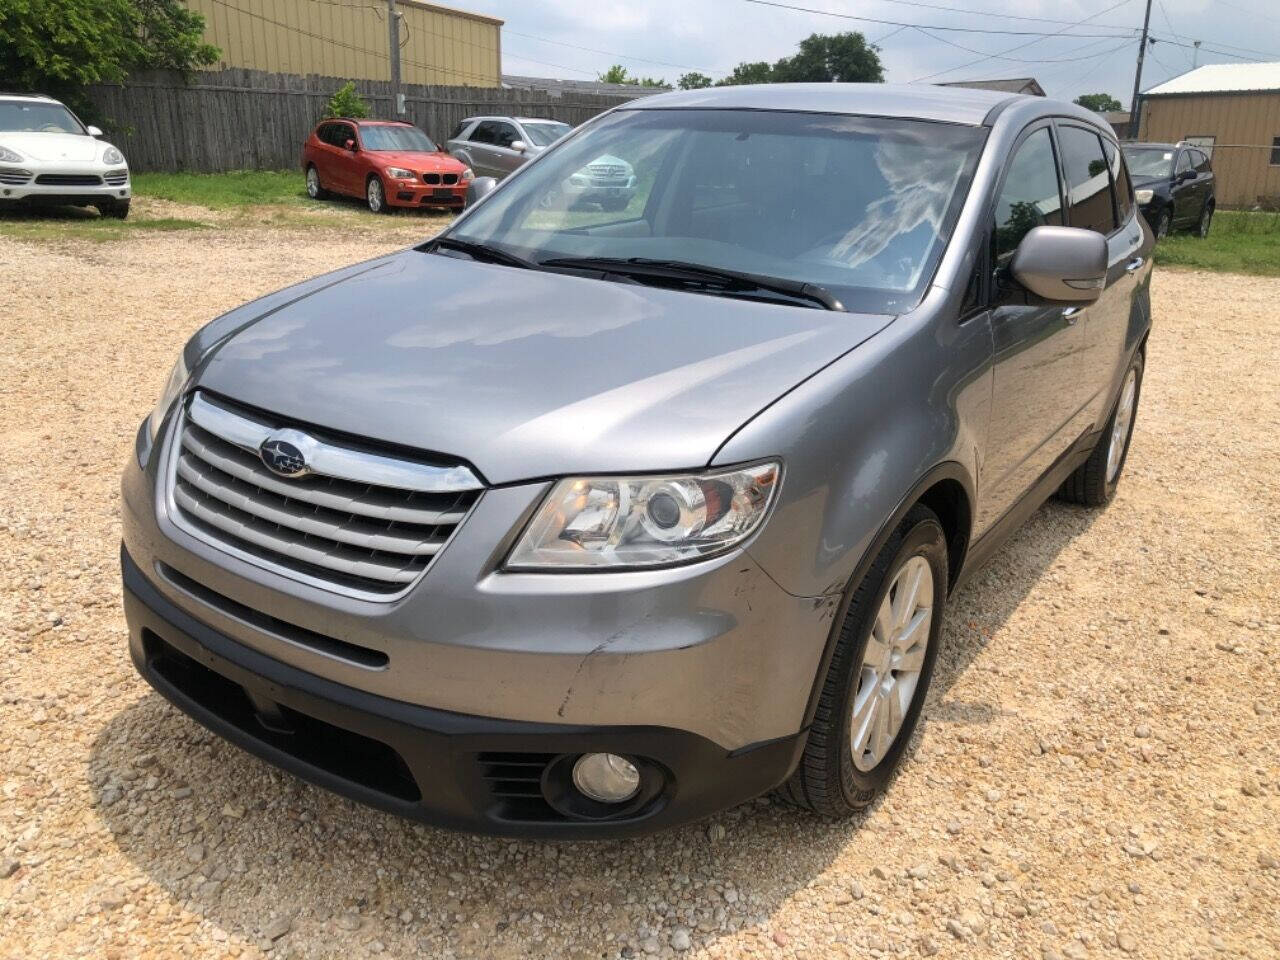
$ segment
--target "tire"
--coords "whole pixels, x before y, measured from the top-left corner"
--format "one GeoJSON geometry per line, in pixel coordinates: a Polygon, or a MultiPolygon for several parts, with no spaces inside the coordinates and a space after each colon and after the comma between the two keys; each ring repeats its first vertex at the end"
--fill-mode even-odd
{"type": "Polygon", "coordinates": [[[131,200],[124,200],[122,201],[110,201],[102,203],[96,205],[101,217],[124,220],[128,218],[131,200]]]}
{"type": "Polygon", "coordinates": [[[1202,210],[1197,226],[1196,233],[1197,237],[1201,239],[1207,238],[1210,230],[1214,209],[1213,202],[1207,202],[1202,210]]]}
{"type": "Polygon", "coordinates": [[[802,759],[793,775],[778,791],[780,798],[827,817],[845,818],[868,806],[888,785],[910,742],[927,693],[937,655],[948,582],[948,558],[945,532],[935,513],[923,506],[915,505],[897,527],[849,598],[802,759]],[[908,622],[917,624],[909,649],[918,651],[911,661],[919,664],[919,672],[909,692],[896,685],[878,703],[890,718],[889,704],[897,697],[902,722],[880,755],[854,748],[855,725],[861,730],[873,722],[854,725],[855,708],[874,699],[885,684],[877,678],[905,676],[896,671],[868,672],[864,662],[883,604],[891,612],[903,586],[917,571],[921,577],[918,598],[931,588],[928,625],[919,619],[924,613],[913,603],[908,622]],[[903,712],[901,696],[910,697],[903,712]]]}
{"type": "Polygon", "coordinates": [[[330,195],[329,191],[325,190],[321,185],[317,169],[313,163],[306,168],[306,189],[309,197],[314,200],[320,201],[328,199],[330,195]]]}
{"type": "Polygon", "coordinates": [[[1165,238],[1169,235],[1171,224],[1171,215],[1168,208],[1163,208],[1158,214],[1152,228],[1155,239],[1159,241],[1165,238]]]}
{"type": "Polygon", "coordinates": [[[1139,351],[1126,372],[1118,398],[1104,429],[1088,459],[1067,478],[1058,491],[1059,498],[1069,502],[1092,506],[1103,506],[1113,498],[1123,471],[1136,419],[1144,366],[1144,355],[1139,351]],[[1118,449],[1115,461],[1112,461],[1112,450],[1115,443],[1123,444],[1118,449]],[[1128,405],[1127,419],[1122,412],[1122,408],[1128,405]],[[1132,381],[1132,394],[1127,393],[1132,381]]]}
{"type": "Polygon", "coordinates": [[[388,206],[386,200],[385,189],[379,177],[370,175],[366,185],[366,202],[370,211],[375,214],[388,213],[388,206]]]}
{"type": "Polygon", "coordinates": [[[601,202],[601,206],[604,211],[611,212],[618,212],[624,210],[629,204],[631,198],[612,198],[601,202]]]}

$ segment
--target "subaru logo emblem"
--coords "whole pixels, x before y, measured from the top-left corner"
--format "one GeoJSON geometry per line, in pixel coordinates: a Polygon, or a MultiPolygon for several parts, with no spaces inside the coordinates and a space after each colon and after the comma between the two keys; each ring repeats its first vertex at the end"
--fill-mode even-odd
{"type": "Polygon", "coordinates": [[[277,435],[272,435],[263,442],[259,449],[260,459],[267,468],[279,476],[293,478],[309,473],[309,467],[303,451],[292,442],[277,435]]]}

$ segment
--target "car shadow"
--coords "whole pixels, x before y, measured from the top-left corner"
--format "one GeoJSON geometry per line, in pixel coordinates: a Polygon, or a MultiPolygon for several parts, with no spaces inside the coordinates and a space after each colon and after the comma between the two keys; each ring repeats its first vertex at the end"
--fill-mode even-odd
{"type": "MultiPolygon", "coordinates": [[[[269,924],[280,915],[291,919],[282,947],[340,957],[377,941],[393,956],[407,954],[473,956],[613,956],[640,948],[657,916],[666,916],[657,935],[664,948],[676,926],[688,928],[693,947],[705,947],[745,926],[769,933],[772,914],[804,887],[850,887],[828,870],[840,850],[857,841],[877,807],[844,822],[830,822],[768,798],[757,799],[705,821],[647,838],[589,843],[497,839],[441,831],[366,808],[280,772],[208,732],[151,692],[116,713],[94,739],[87,773],[94,805],[120,851],[179,905],[208,919],[222,934],[270,947],[269,924]],[[552,953],[547,934],[571,925],[576,929],[576,953],[552,953]]],[[[1050,502],[951,601],[944,630],[944,647],[917,740],[957,736],[954,727],[990,723],[999,713],[998,705],[954,700],[950,690],[1028,593],[1053,567],[1062,548],[1089,529],[1095,513],[1050,502]]],[[[838,899],[842,890],[819,890],[820,895],[838,899]]]]}
{"type": "Polygon", "coordinates": [[[95,208],[70,205],[17,205],[10,207],[0,206],[0,220],[15,221],[32,221],[37,222],[58,221],[81,222],[103,219],[95,208]]]}

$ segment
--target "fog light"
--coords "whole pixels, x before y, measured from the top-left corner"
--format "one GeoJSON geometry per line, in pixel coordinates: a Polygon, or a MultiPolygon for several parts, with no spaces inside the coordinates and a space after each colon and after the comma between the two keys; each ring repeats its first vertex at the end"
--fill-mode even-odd
{"type": "Polygon", "coordinates": [[[639,791],[640,775],[635,765],[623,757],[609,753],[592,753],[583,755],[575,762],[572,773],[573,784],[582,794],[596,801],[607,803],[620,803],[629,799],[639,791]]]}

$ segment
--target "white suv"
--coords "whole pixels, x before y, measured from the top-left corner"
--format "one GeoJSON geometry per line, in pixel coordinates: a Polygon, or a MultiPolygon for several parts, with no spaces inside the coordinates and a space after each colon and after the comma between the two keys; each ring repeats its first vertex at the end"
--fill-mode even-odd
{"type": "Polygon", "coordinates": [[[95,126],[85,126],[64,104],[45,95],[0,93],[0,209],[18,205],[59,205],[96,206],[102,215],[123,219],[128,216],[131,194],[129,170],[121,150],[99,139],[103,132],[95,126]]]}

